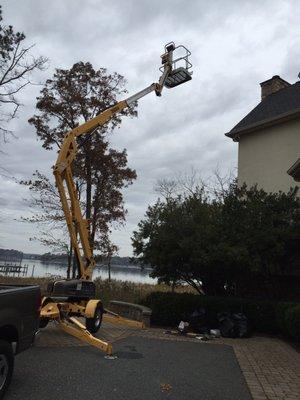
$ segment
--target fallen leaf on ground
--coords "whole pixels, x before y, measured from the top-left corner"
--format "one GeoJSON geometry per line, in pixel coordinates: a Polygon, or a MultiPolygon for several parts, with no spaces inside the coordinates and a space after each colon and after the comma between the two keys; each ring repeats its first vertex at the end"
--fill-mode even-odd
{"type": "Polygon", "coordinates": [[[170,384],[166,383],[162,383],[161,382],[160,387],[162,391],[167,391],[167,392],[171,390],[172,388],[172,386],[170,384]]]}

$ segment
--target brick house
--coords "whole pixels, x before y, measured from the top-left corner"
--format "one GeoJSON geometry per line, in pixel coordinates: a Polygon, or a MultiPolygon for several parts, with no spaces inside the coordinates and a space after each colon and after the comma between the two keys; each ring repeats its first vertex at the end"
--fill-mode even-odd
{"type": "Polygon", "coordinates": [[[235,126],[226,135],[238,143],[238,181],[239,185],[246,183],[248,187],[254,184],[268,192],[287,191],[300,181],[300,80],[292,85],[277,75],[261,83],[261,102],[252,110],[235,126]]]}

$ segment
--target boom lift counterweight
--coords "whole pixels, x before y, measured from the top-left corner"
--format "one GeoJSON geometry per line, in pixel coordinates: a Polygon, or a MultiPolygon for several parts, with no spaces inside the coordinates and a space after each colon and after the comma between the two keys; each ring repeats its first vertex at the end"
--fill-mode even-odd
{"type": "Polygon", "coordinates": [[[162,64],[160,70],[162,74],[158,82],[152,84],[141,91],[114,105],[95,117],[70,131],[65,136],[53,171],[69,233],[74,251],[75,258],[78,268],[78,279],[54,281],[48,288],[49,297],[44,297],[42,304],[40,327],[45,327],[50,319],[55,320],[64,331],[99,348],[109,354],[113,353],[111,344],[96,338],[92,334],[98,332],[103,317],[113,323],[123,323],[131,326],[143,328],[143,323],[120,317],[104,309],[101,300],[95,299],[95,286],[91,279],[95,263],[89,239],[89,221],[83,218],[77,192],[72,173],[72,164],[77,154],[77,143],[76,139],[86,134],[91,134],[100,126],[104,125],[115,114],[126,108],[148,94],[154,91],[157,96],[161,96],[163,87],[171,88],[191,80],[191,74],[190,69],[192,65],[189,60],[190,52],[182,45],[176,47],[172,41],[165,46],[165,53],[161,56],[162,64]],[[74,317],[85,317],[86,321],[86,327],[74,317]],[[184,53],[174,60],[174,52],[179,49],[184,53]]]}

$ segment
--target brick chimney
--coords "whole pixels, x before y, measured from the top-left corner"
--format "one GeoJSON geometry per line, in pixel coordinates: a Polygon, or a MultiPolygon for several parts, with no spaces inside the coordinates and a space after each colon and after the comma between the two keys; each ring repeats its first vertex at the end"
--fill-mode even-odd
{"type": "Polygon", "coordinates": [[[291,84],[284,80],[278,75],[275,75],[270,79],[260,83],[261,89],[261,100],[263,100],[268,96],[282,89],[291,85],[291,84]]]}

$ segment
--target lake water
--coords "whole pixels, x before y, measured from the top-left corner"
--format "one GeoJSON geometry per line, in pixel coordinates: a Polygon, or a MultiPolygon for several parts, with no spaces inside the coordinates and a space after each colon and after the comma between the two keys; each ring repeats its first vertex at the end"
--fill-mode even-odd
{"type": "MultiPolygon", "coordinates": [[[[150,270],[148,269],[142,270],[138,267],[134,266],[122,266],[112,265],[111,268],[111,278],[116,280],[127,281],[142,283],[148,283],[153,284],[157,283],[157,279],[154,279],[149,276],[150,270]]],[[[67,267],[61,264],[40,262],[40,260],[23,259],[22,266],[28,266],[27,276],[42,277],[46,277],[50,275],[60,276],[66,279],[67,267]]],[[[93,278],[100,277],[103,279],[108,279],[108,270],[107,266],[95,267],[93,274],[93,278]]]]}

